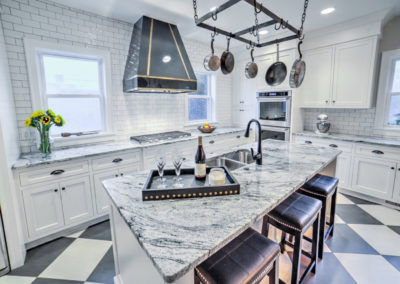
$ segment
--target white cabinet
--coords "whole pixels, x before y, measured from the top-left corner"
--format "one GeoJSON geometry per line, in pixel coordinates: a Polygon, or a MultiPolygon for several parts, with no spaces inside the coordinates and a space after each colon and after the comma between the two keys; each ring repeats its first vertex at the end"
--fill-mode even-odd
{"type": "Polygon", "coordinates": [[[299,90],[300,101],[302,106],[313,107],[324,107],[329,105],[332,91],[333,75],[333,55],[334,51],[333,47],[326,47],[305,51],[303,53],[303,59],[306,63],[306,74],[303,82],[299,90]]]}
{"type": "Polygon", "coordinates": [[[337,158],[336,171],[336,176],[339,180],[339,187],[345,188],[347,189],[351,188],[351,177],[352,177],[351,173],[352,169],[351,164],[352,160],[351,155],[344,153],[343,153],[337,158]]]}
{"type": "Polygon", "coordinates": [[[94,190],[96,198],[96,209],[98,214],[105,214],[109,212],[109,198],[103,187],[102,183],[104,180],[113,178],[118,177],[119,173],[118,170],[108,170],[110,171],[95,174],[93,178],[94,180],[94,184],[95,190],[94,190]]]}
{"type": "Polygon", "coordinates": [[[372,106],[374,85],[374,73],[377,55],[377,36],[342,43],[327,47],[323,47],[304,51],[304,60],[306,63],[306,74],[302,85],[299,90],[300,102],[301,107],[353,108],[368,108],[372,106]]]}
{"type": "Polygon", "coordinates": [[[393,193],[392,199],[397,203],[400,203],[400,166],[398,163],[398,166],[396,174],[395,183],[393,193]]]}
{"type": "Polygon", "coordinates": [[[92,200],[89,177],[84,177],[82,178],[74,179],[70,181],[67,181],[60,183],[61,192],[61,196],[63,208],[65,223],[67,225],[80,222],[92,218],[94,213],[93,210],[92,200]]]}
{"type": "Polygon", "coordinates": [[[30,236],[38,235],[44,235],[57,229],[62,227],[64,223],[60,193],[58,184],[49,184],[51,185],[41,186],[36,188],[24,190],[22,193],[28,227],[28,232],[30,236]]]}
{"type": "Polygon", "coordinates": [[[353,180],[352,189],[361,193],[383,199],[388,200],[392,199],[396,170],[397,166],[395,162],[377,159],[357,157],[357,155],[354,159],[353,180]]]}
{"type": "Polygon", "coordinates": [[[334,80],[332,102],[332,104],[338,107],[370,107],[373,94],[373,89],[375,58],[376,41],[370,38],[337,45],[335,49],[335,57],[334,80]]]}

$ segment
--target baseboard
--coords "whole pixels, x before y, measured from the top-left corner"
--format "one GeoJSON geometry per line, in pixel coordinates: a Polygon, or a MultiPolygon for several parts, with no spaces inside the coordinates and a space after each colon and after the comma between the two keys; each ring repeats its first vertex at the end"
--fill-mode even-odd
{"type": "Polygon", "coordinates": [[[119,274],[115,276],[114,279],[114,284],[123,284],[123,283],[119,274]]]}
{"type": "Polygon", "coordinates": [[[394,201],[385,200],[377,198],[350,190],[343,188],[339,188],[339,192],[342,193],[359,198],[375,203],[376,203],[395,209],[400,210],[400,204],[398,203],[392,202],[394,201]]]}

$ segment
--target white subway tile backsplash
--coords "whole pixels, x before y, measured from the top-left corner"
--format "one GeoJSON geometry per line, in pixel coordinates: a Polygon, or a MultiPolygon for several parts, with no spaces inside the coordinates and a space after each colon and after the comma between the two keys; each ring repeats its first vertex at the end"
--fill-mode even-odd
{"type": "MultiPolygon", "coordinates": [[[[20,148],[23,153],[37,150],[36,141],[36,133],[31,129],[26,128],[23,123],[25,119],[32,111],[30,90],[24,52],[23,38],[25,37],[64,44],[109,50],[111,55],[112,73],[112,93],[108,94],[111,99],[111,106],[112,127],[118,139],[125,139],[129,136],[137,134],[183,129],[185,124],[185,94],[124,94],[122,90],[122,79],[133,25],[128,23],[100,16],[84,11],[67,7],[47,0],[0,0],[2,11],[0,18],[3,24],[6,46],[9,53],[9,64],[17,116],[17,124],[19,128],[20,148]]],[[[226,76],[217,71],[215,108],[218,122],[222,125],[231,125],[231,76],[226,76]]],[[[184,39],[185,46],[195,70],[203,71],[202,60],[209,52],[209,45],[184,39]]],[[[216,52],[220,54],[223,50],[217,48],[216,52]]]]}

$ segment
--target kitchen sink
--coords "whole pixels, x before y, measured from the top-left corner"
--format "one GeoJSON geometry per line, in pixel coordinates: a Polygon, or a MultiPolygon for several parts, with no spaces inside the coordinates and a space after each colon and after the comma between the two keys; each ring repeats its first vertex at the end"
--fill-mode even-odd
{"type": "Polygon", "coordinates": [[[206,160],[206,165],[210,167],[226,166],[229,170],[234,170],[242,167],[246,165],[246,164],[250,164],[256,161],[252,158],[251,151],[250,151],[246,149],[241,149],[236,151],[212,158],[206,160]]]}

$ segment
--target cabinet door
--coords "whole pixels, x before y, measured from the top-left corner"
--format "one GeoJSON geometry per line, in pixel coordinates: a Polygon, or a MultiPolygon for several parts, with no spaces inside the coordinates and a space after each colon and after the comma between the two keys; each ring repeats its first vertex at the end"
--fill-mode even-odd
{"type": "Polygon", "coordinates": [[[133,164],[128,166],[119,168],[119,172],[118,170],[119,176],[121,176],[132,175],[136,173],[141,170],[140,164],[138,162],[137,164],[133,164]]]}
{"type": "Polygon", "coordinates": [[[351,164],[351,155],[347,155],[342,153],[337,159],[336,170],[336,176],[339,180],[339,186],[345,188],[351,188],[351,169],[352,171],[351,164]]]}
{"type": "Polygon", "coordinates": [[[66,225],[83,221],[92,217],[93,215],[93,209],[90,184],[89,177],[85,177],[83,178],[79,178],[61,183],[60,182],[62,205],[63,207],[64,217],[66,225]]]}
{"type": "Polygon", "coordinates": [[[119,173],[118,170],[114,170],[96,174],[93,176],[94,180],[94,190],[96,202],[95,201],[97,213],[101,215],[109,212],[109,198],[103,187],[102,182],[107,179],[111,179],[117,177],[119,173]]]}
{"type": "Polygon", "coordinates": [[[397,174],[396,172],[395,184],[392,199],[395,202],[400,203],[400,166],[398,163],[397,174]]]}
{"type": "Polygon", "coordinates": [[[306,72],[303,83],[299,89],[299,97],[300,105],[304,107],[329,107],[332,90],[333,72],[333,47],[324,47],[303,52],[303,59],[306,63],[306,72]]]}
{"type": "Polygon", "coordinates": [[[361,193],[386,200],[390,200],[392,196],[396,171],[396,163],[389,161],[375,159],[356,157],[354,159],[353,180],[353,184],[352,189],[361,193]]]}
{"type": "Polygon", "coordinates": [[[29,235],[31,237],[49,234],[64,225],[63,215],[60,194],[58,183],[46,186],[40,186],[31,189],[27,189],[22,192],[23,196],[24,204],[29,235]]]}
{"type": "Polygon", "coordinates": [[[374,49],[374,44],[375,40],[370,38],[337,45],[335,49],[335,62],[334,83],[332,101],[332,106],[341,107],[370,107],[373,89],[373,71],[375,62],[374,49]]]}

